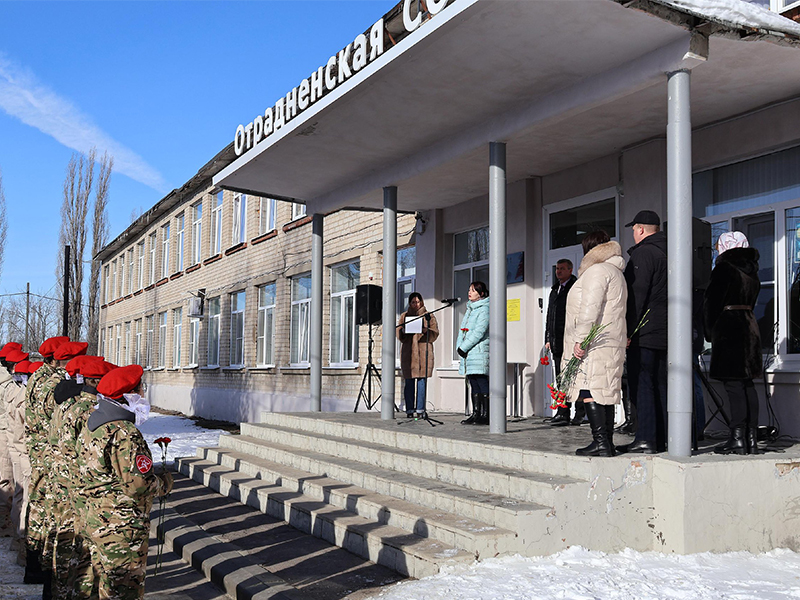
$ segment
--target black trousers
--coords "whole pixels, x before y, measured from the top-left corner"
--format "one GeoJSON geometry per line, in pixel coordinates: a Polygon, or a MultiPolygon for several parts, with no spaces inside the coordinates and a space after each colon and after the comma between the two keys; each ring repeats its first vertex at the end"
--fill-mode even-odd
{"type": "Polygon", "coordinates": [[[730,380],[723,383],[730,402],[731,419],[730,428],[745,426],[750,427],[757,427],[759,415],[759,401],[752,378],[748,380],[730,380]]]}
{"type": "Polygon", "coordinates": [[[660,449],[666,447],[667,433],[667,350],[659,350],[637,347],[630,347],[627,355],[628,365],[628,383],[632,401],[637,408],[638,424],[635,440],[653,443],[660,449]]]}

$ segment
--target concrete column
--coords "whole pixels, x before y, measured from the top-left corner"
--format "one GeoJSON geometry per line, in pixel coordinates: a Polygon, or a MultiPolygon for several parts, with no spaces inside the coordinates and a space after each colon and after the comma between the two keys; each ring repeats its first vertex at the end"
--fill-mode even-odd
{"type": "Polygon", "coordinates": [[[668,448],[670,456],[691,457],[692,406],[693,402],[692,341],[692,171],[691,148],[690,74],[687,69],[668,74],[667,174],[667,214],[669,222],[668,247],[668,448]]]}
{"type": "Polygon", "coordinates": [[[312,262],[311,275],[312,281],[311,302],[310,339],[310,386],[311,404],[310,411],[321,412],[322,377],[322,339],[323,317],[323,231],[324,215],[315,213],[312,218],[312,262]]]}
{"type": "Polygon", "coordinates": [[[507,291],[506,286],[507,224],[506,201],[506,143],[491,142],[490,147],[489,190],[489,261],[490,273],[489,277],[490,307],[490,362],[489,369],[490,391],[490,433],[506,433],[507,367],[506,327],[507,291]]]}
{"type": "Polygon", "coordinates": [[[382,385],[381,400],[381,420],[394,420],[395,396],[395,335],[394,331],[395,323],[397,244],[397,186],[384,187],[383,240],[383,262],[382,353],[381,381],[382,385]]]}

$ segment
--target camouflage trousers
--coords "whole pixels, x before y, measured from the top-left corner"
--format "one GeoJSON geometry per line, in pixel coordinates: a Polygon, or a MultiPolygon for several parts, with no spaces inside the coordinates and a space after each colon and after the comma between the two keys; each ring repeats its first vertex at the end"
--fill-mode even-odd
{"type": "Polygon", "coordinates": [[[144,589],[149,539],[149,519],[145,522],[129,523],[119,523],[82,534],[77,547],[75,588],[78,592],[73,598],[98,598],[102,600],[141,600],[144,596],[144,589]],[[91,569],[87,569],[87,561],[91,563],[91,569]]]}
{"type": "Polygon", "coordinates": [[[39,553],[43,551],[48,530],[49,514],[46,508],[46,480],[41,469],[36,466],[32,465],[28,497],[28,512],[26,520],[26,524],[28,548],[32,551],[39,553]]]}
{"type": "Polygon", "coordinates": [[[44,563],[52,568],[53,576],[52,596],[54,600],[70,600],[75,597],[72,592],[75,587],[78,555],[76,551],[75,519],[72,505],[68,499],[61,499],[53,508],[51,523],[58,524],[58,528],[48,531],[47,538],[43,555],[48,559],[48,553],[52,551],[52,562],[44,563]]]}

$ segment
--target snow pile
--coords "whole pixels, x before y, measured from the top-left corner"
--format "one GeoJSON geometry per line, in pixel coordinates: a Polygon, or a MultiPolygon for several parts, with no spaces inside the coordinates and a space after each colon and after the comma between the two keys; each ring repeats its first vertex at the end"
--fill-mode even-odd
{"type": "Polygon", "coordinates": [[[667,4],[684,11],[700,16],[704,16],[716,21],[741,27],[765,30],[800,36],[800,24],[782,16],[765,7],[741,0],[662,0],[667,4]]]}
{"type": "Polygon", "coordinates": [[[226,431],[205,429],[196,425],[188,418],[181,416],[175,416],[152,412],[148,420],[139,428],[148,444],[154,459],[159,464],[161,460],[162,452],[158,445],[153,443],[158,437],[167,437],[171,438],[167,451],[167,465],[173,464],[176,457],[186,457],[195,456],[198,447],[213,447],[218,446],[219,435],[227,435],[226,431]]]}
{"type": "Polygon", "coordinates": [[[373,598],[383,600],[625,600],[746,600],[783,600],[800,597],[800,555],[789,550],[781,549],[758,555],[742,552],[719,554],[706,553],[683,556],[626,550],[617,554],[607,554],[574,547],[552,556],[536,558],[516,556],[485,560],[467,567],[450,567],[437,575],[417,581],[407,581],[388,588],[373,598]]]}

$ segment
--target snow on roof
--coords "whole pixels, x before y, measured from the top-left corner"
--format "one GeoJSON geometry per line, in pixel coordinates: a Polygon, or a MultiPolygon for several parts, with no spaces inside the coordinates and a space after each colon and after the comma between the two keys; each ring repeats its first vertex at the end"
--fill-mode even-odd
{"type": "Polygon", "coordinates": [[[737,27],[761,30],[800,37],[800,24],[780,15],[763,6],[754,4],[743,0],[659,0],[664,4],[671,6],[682,11],[737,27]]]}

